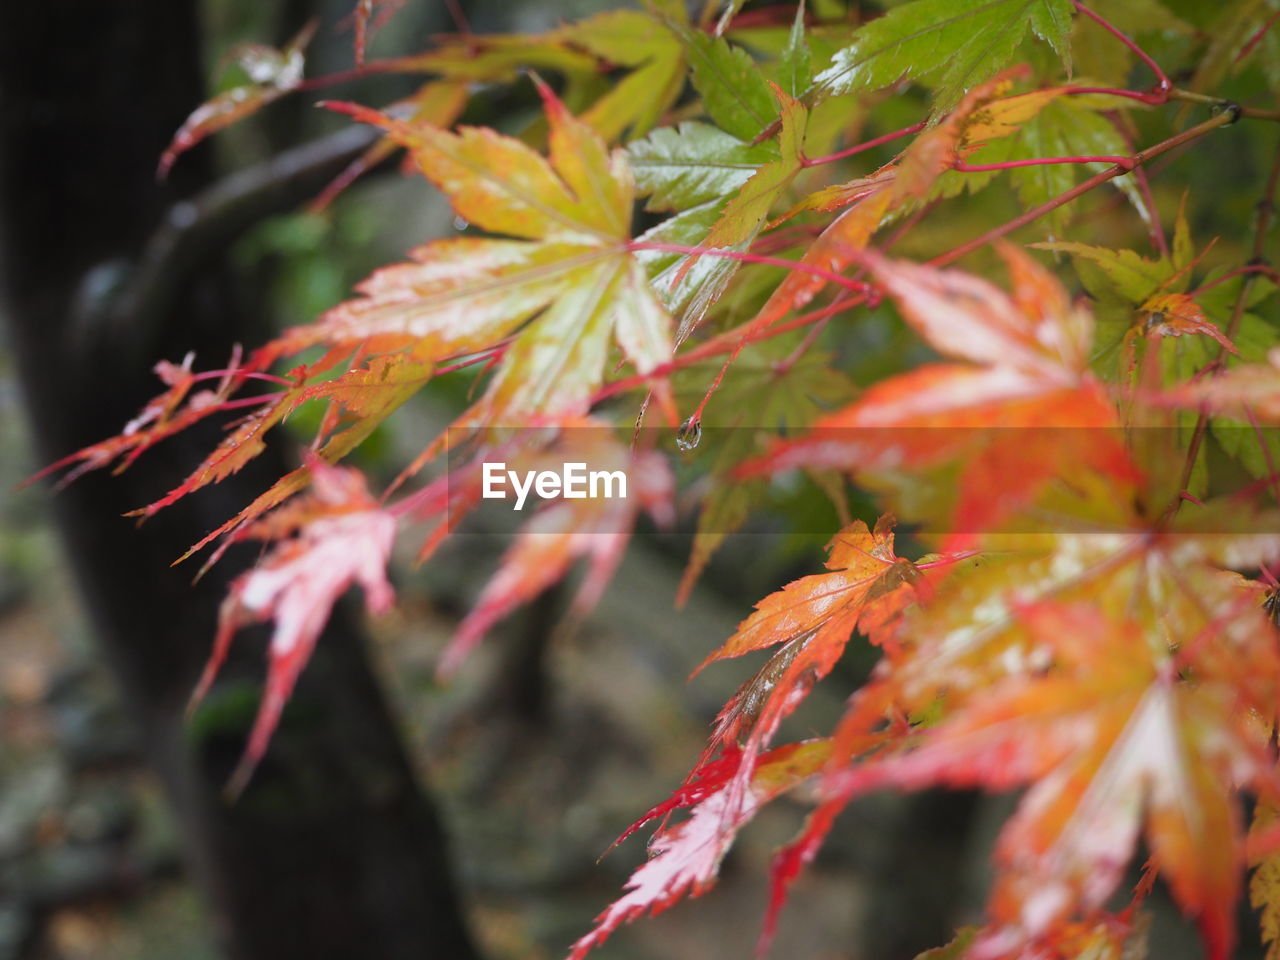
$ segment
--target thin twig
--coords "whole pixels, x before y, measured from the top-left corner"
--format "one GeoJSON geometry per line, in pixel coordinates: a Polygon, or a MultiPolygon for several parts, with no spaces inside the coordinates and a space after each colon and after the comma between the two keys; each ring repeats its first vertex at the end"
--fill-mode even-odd
{"type": "Polygon", "coordinates": [[[951,169],[961,172],[987,172],[1033,166],[1063,164],[1107,163],[1133,168],[1133,162],[1130,157],[1107,155],[1096,156],[1083,155],[1045,158],[1032,158],[984,164],[970,164],[957,160],[951,169]]]}
{"type": "Polygon", "coordinates": [[[1202,104],[1221,110],[1233,111],[1243,118],[1280,121],[1280,110],[1273,109],[1269,110],[1241,105],[1229,100],[1219,97],[1197,93],[1179,88],[1173,88],[1169,93],[1169,99],[1202,104]]]}
{"type": "Polygon", "coordinates": [[[1142,49],[1137,43],[1099,14],[1083,4],[1078,0],[1073,0],[1075,6],[1078,11],[1092,19],[1127,47],[1145,64],[1155,73],[1157,80],[1157,89],[1164,91],[1172,90],[1172,83],[1159,64],[1142,49]]]}
{"type": "Polygon", "coordinates": [[[1220,127],[1234,122],[1239,115],[1231,110],[1214,116],[1178,134],[1133,155],[1125,165],[1117,164],[1013,219],[929,261],[930,267],[949,264],[1064,205],[1098,186],[1130,171],[1133,167],[1143,164],[1177,146],[1197,139],[1220,127]]]}
{"type": "Polygon", "coordinates": [[[593,397],[592,405],[604,399],[642,386],[651,381],[665,378],[675,371],[711,357],[733,352],[743,342],[749,344],[773,338],[799,328],[819,321],[864,302],[865,296],[851,295],[836,300],[826,306],[756,332],[744,334],[742,329],[751,325],[750,320],[703,343],[644,374],[638,374],[604,384],[593,397]]]}
{"type": "Polygon", "coordinates": [[[1140,92],[1121,88],[1094,86],[1072,86],[1063,88],[1062,93],[1069,95],[1105,95],[1137,101],[1150,106],[1158,106],[1167,102],[1171,94],[1165,91],[1153,92],[1140,92]]]}
{"type": "Polygon", "coordinates": [[[1275,11],[1241,48],[1234,59],[1233,63],[1239,63],[1248,56],[1261,41],[1280,16],[1280,11],[1275,11]]]}
{"type": "Polygon", "coordinates": [[[696,256],[716,256],[751,263],[781,267],[798,272],[807,273],[855,292],[867,292],[871,285],[857,282],[837,273],[797,261],[726,249],[640,241],[633,241],[626,245],[629,251],[645,251],[668,252],[696,256]]]}
{"type": "Polygon", "coordinates": [[[811,167],[837,161],[919,132],[925,128],[927,122],[923,121],[905,128],[892,132],[834,153],[814,158],[805,158],[801,160],[801,167],[811,167]]]}
{"type": "Polygon", "coordinates": [[[1188,292],[1188,296],[1194,298],[1207,291],[1239,276],[1251,273],[1259,273],[1276,283],[1280,284],[1280,271],[1265,263],[1252,263],[1232,270],[1188,292]]]}

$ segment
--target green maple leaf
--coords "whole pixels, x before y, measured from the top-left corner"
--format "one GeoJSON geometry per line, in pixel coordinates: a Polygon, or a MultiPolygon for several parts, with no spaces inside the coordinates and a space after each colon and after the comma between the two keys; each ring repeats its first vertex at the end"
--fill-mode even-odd
{"type": "MultiPolygon", "coordinates": [[[[773,205],[803,168],[802,148],[809,111],[777,88],[770,92],[782,102],[780,132],[776,143],[752,145],[706,124],[686,123],[676,130],[662,129],[629,148],[641,187],[651,193],[650,209],[678,209],[686,211],[638,238],[643,242],[744,250],[761,230],[773,205]]],[[[663,255],[647,257],[654,287],[680,321],[677,342],[682,342],[723,292],[741,264],[735,259],[712,256],[675,258],[663,255]]]]}
{"type": "Polygon", "coordinates": [[[778,102],[758,65],[744,50],[730,45],[726,40],[678,25],[677,30],[685,46],[686,55],[691,68],[691,82],[702,98],[705,110],[717,126],[745,142],[752,140],[778,118],[778,102]]]}
{"type": "Polygon", "coordinates": [[[751,145],[713,126],[690,120],[675,127],[658,128],[644,138],[628,145],[628,154],[639,192],[650,196],[645,209],[681,211],[734,194],[764,165],[778,158],[778,148],[772,143],[751,145]]]}
{"type": "Polygon", "coordinates": [[[777,64],[776,81],[782,90],[793,98],[800,98],[812,84],[812,55],[806,39],[804,24],[805,5],[802,1],[798,6],[786,47],[784,48],[777,64]]]}
{"type": "Polygon", "coordinates": [[[853,42],[837,54],[831,66],[815,79],[823,96],[886,87],[904,78],[916,78],[935,90],[934,114],[945,113],[958,103],[965,92],[985,80],[1009,63],[1028,29],[1048,42],[1069,67],[1068,36],[1073,8],[1070,0],[915,0],[863,25],[854,33],[853,42]]]}
{"type": "MultiPolygon", "coordinates": [[[[738,261],[726,257],[706,256],[695,258],[691,266],[687,255],[641,249],[636,256],[645,266],[652,288],[668,311],[678,320],[676,343],[682,343],[723,294],[740,266],[738,261]]],[[[713,226],[722,215],[728,200],[720,199],[702,203],[664,221],[637,238],[640,243],[668,244],[690,247],[701,247],[713,226]]]]}
{"type": "Polygon", "coordinates": [[[675,101],[683,88],[686,69],[683,45],[670,29],[653,17],[639,11],[619,10],[602,13],[562,29],[560,36],[619,66],[633,68],[624,78],[617,82],[582,115],[582,119],[608,140],[615,140],[627,131],[632,137],[642,135],[654,126],[675,101]]]}
{"type": "MultiPolygon", "coordinates": [[[[1128,155],[1132,150],[1114,126],[1099,114],[1098,109],[1114,105],[1114,100],[1090,98],[1060,97],[1045,106],[1035,120],[1022,129],[1008,154],[997,157],[984,153],[976,162],[1078,155],[1107,156],[1128,155]]],[[[1084,164],[1046,164],[1015,168],[1009,173],[1022,204],[1030,209],[1072,188],[1084,173],[1096,173],[1108,168],[1106,163],[1084,164]]],[[[1144,220],[1150,220],[1145,201],[1132,177],[1124,176],[1112,181],[1116,188],[1122,190],[1144,220]]],[[[1072,209],[1069,203],[1049,213],[1049,224],[1054,235],[1062,236],[1072,209]]]]}
{"type": "Polygon", "coordinates": [[[1167,259],[1150,260],[1129,249],[1112,249],[1075,242],[1064,242],[1034,244],[1039,248],[1067,253],[1074,258],[1076,267],[1086,288],[1096,298],[1103,300],[1117,300],[1135,306],[1142,303],[1166,283],[1174,272],[1174,265],[1167,259]]]}
{"type": "Polygon", "coordinates": [[[804,158],[802,152],[808,115],[807,108],[780,91],[781,121],[778,142],[778,157],[755,172],[731,199],[705,241],[707,247],[738,247],[753,240],[763,225],[772,207],[803,167],[804,158]]]}

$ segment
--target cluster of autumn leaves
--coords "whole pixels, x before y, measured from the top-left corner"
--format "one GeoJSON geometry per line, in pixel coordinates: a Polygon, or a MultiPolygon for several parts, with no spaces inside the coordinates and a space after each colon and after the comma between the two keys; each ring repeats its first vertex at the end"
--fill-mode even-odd
{"type": "MultiPolygon", "coordinates": [[[[400,525],[431,522],[424,561],[479,501],[484,460],[529,470],[580,459],[638,480],[627,501],[548,501],[520,532],[441,662],[450,671],[494,623],[587,560],[580,609],[599,599],[642,511],[664,523],[674,511],[668,452],[631,438],[609,397],[629,392],[669,438],[683,418],[740,427],[713,458],[686,591],[720,541],[760,503],[768,477],[794,469],[856,479],[888,508],[874,529],[854,520],[830,541],[827,568],[768,595],[702,666],[763,650],[770,656],[718,715],[707,749],[684,784],[628,831],[661,817],[646,861],[571,954],[582,957],[621,923],[707,889],[736,833],[766,801],[800,788],[817,804],[796,840],[777,855],[766,942],[787,889],[851,799],[875,789],[944,785],[1027,790],[997,843],[987,925],[960,935],[955,956],[1125,957],[1137,903],[1157,876],[1200,927],[1213,957],[1228,955],[1245,865],[1261,864],[1253,885],[1271,930],[1280,922],[1280,787],[1273,747],[1280,679],[1272,570],[1280,563],[1280,515],[1262,506],[1277,478],[1265,427],[1280,426],[1280,337],[1253,311],[1274,289],[1265,274],[1202,272],[1184,215],[1158,259],[1061,239],[1038,245],[1074,261],[1094,304],[1072,297],[1032,253],[998,240],[1005,284],[882,252],[938,204],[1008,173],[1024,203],[1042,203],[1130,149],[1104,113],[1137,101],[1008,63],[1039,38],[1065,59],[1080,18],[1068,0],[913,0],[856,29],[807,17],[747,24],[736,36],[774,54],[759,62],[729,40],[741,3],[731,3],[718,25],[690,21],[681,3],[601,15],[537,38],[467,37],[388,67],[433,75],[405,110],[332,105],[386,135],[351,175],[398,147],[473,229],[425,244],[359,284],[358,297],[209,374],[167,362],[156,368],[167,389],[120,433],[49,468],[125,468],[148,448],[206,416],[238,411],[222,443],[174,490],[138,512],[145,516],[236,471],[264,448],[267,434],[305,403],[326,407],[306,461],[193,549],[258,538],[274,546],[232,586],[198,697],[207,690],[239,627],[274,622],[266,693],[234,787],[245,785],[336,598],[354,583],[376,613],[393,600],[385,569],[400,525]],[[341,460],[430,380],[466,366],[491,372],[478,399],[379,497],[341,460]],[[793,329],[858,321],[854,308],[884,300],[938,358],[853,390],[793,329]],[[883,89],[915,77],[935,91],[933,117],[875,142],[911,138],[890,162],[844,181],[829,175],[862,147],[818,157],[883,89]],[[510,79],[525,65],[564,76],[562,97],[534,77],[546,113],[545,151],[485,127],[452,126],[474,80],[510,79]],[[831,670],[855,633],[881,650],[879,664],[830,737],[776,745],[782,722],[831,670]],[[1258,479],[1237,493],[1213,485],[1201,441],[1209,434],[1258,479]],[[916,526],[938,551],[912,560],[896,555],[890,509],[916,526]],[[1131,907],[1110,910],[1140,838],[1151,854],[1131,907]],[[633,216],[639,198],[664,220],[637,236],[633,216]],[[603,92],[583,78],[605,64],[623,75],[603,92]],[[744,288],[757,298],[744,318],[720,310],[744,288]],[[737,404],[723,402],[744,370],[756,378],[737,404]],[[1258,798],[1253,831],[1244,826],[1240,791],[1258,798]],[[446,453],[450,471],[409,489],[446,453]],[[687,76],[698,99],[680,106],[687,76]]],[[[300,82],[301,40],[275,59],[253,47],[263,80],[197,110],[165,159],[300,82]]],[[[376,1],[359,4],[360,58],[376,1]]],[[[1127,181],[1120,188],[1144,214],[1150,199],[1127,181]]]]}

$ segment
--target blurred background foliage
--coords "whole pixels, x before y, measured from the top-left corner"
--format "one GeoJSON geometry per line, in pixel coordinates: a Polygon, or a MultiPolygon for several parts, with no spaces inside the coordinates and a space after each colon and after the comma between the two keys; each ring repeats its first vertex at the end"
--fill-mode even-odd
{"type": "MultiPolygon", "coordinates": [[[[554,591],[497,630],[454,684],[442,689],[433,678],[434,658],[488,575],[506,541],[487,533],[462,537],[422,570],[400,564],[398,610],[370,626],[375,657],[404,735],[440,797],[474,934],[492,960],[557,958],[614,895],[642,853],[639,837],[596,864],[619,830],[678,783],[705,741],[706,724],[755,664],[718,666],[686,686],[687,673],[768,590],[818,566],[825,537],[840,521],[825,490],[797,480],[721,548],[684,611],[671,610],[690,538],[649,532],[636,544],[597,613],[570,631],[560,624],[568,589],[554,591]]],[[[0,960],[213,960],[220,956],[211,919],[186,878],[173,822],[95,651],[48,523],[47,491],[28,488],[0,500],[0,960]]],[[[983,900],[986,854],[1005,801],[927,794],[916,798],[874,797],[857,804],[791,899],[776,954],[791,958],[908,957],[974,918],[983,900]]],[[[391,171],[360,182],[322,213],[294,212],[264,220],[234,245],[232,262],[277,329],[311,320],[375,268],[425,240],[466,229],[429,185],[391,171]]],[[[604,960],[749,956],[754,942],[771,849],[793,832],[805,808],[790,801],[769,806],[732,853],[716,893],[619,933],[597,954],[604,960]]],[[[1196,247],[1217,240],[1207,264],[1245,261],[1258,191],[1276,144],[1269,124],[1241,124],[1230,134],[1163,157],[1151,170],[1156,205],[1169,221],[1185,197],[1196,247]]],[[[309,76],[350,67],[349,0],[204,0],[202,40],[212,91],[237,82],[234,72],[214,69],[236,42],[283,42],[313,15],[324,24],[310,52],[309,76]]],[[[819,404],[927,357],[888,305],[830,325],[800,373],[819,404]],[[848,380],[828,384],[825,357],[848,380]]],[[[358,451],[358,464],[385,481],[462,407],[475,375],[461,371],[434,384],[358,451]]],[[[348,123],[293,96],[213,139],[219,170],[233,171],[348,123]]],[[[1002,183],[955,200],[894,250],[904,257],[927,257],[1022,211],[1017,193],[1002,183]]],[[[606,1],[476,0],[464,5],[475,32],[539,32],[614,5],[606,1]]],[[[1072,208],[1065,225],[1076,239],[1146,251],[1146,231],[1117,191],[1107,188],[1072,208]]],[[[35,469],[8,351],[0,342],[0,487],[9,492],[35,469]]],[[[1187,29],[1148,31],[1138,2],[1118,25],[1133,32],[1158,62],[1179,64],[1217,9],[1198,0],[1165,0],[1187,29]]],[[[794,735],[831,729],[844,697],[873,659],[855,644],[843,665],[787,724],[794,735]]],[[[450,29],[441,4],[410,1],[372,42],[370,58],[417,51],[431,33],[450,29]]],[[[479,92],[465,117],[514,133],[537,128],[532,89],[524,83],[479,92]]],[[[734,410],[757,390],[751,376],[798,342],[785,338],[744,354],[709,412],[734,410]]],[[[1076,48],[1077,74],[1120,83],[1146,82],[1104,37],[1076,48]]],[[[877,129],[905,128],[925,113],[924,95],[914,88],[877,106],[877,129]]],[[[1151,953],[1166,959],[1199,955],[1180,920],[1159,913],[1151,953]]],[[[408,91],[402,79],[373,76],[332,93],[380,104],[408,91]]],[[[1276,88],[1278,79],[1251,67],[1223,80],[1221,93],[1249,100],[1276,88]]],[[[755,312],[768,288],[745,285],[717,308],[716,322],[727,326],[755,312]]],[[[1167,136],[1170,108],[1129,112],[1138,145],[1167,136]]],[[[683,397],[698,397],[719,364],[690,367],[676,382],[683,397]]],[[[683,463],[683,489],[717,468],[706,446],[683,463]]],[[[291,424],[298,447],[310,438],[317,414],[303,410],[291,424]]],[[[893,156],[892,144],[858,161],[864,171],[893,156]]],[[[851,513],[873,520],[872,503],[854,491],[851,513]]]]}

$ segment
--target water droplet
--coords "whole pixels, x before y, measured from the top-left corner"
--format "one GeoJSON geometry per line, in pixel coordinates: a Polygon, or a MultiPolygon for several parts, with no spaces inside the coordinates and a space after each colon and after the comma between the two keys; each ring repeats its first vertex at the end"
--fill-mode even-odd
{"type": "Polygon", "coordinates": [[[455,216],[453,222],[454,229],[460,232],[466,230],[470,225],[466,219],[460,216],[455,216]]]}
{"type": "Polygon", "coordinates": [[[682,451],[691,451],[697,447],[701,438],[701,421],[695,417],[690,417],[681,424],[678,430],[675,443],[678,449],[682,451]]]}

